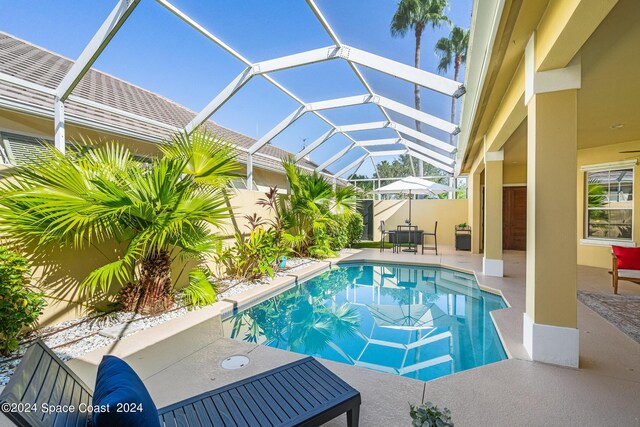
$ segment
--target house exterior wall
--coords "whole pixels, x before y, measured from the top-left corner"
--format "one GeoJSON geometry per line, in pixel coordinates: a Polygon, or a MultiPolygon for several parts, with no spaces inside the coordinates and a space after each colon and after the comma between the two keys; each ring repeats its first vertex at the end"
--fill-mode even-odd
{"type": "MultiPolygon", "coordinates": [[[[577,154],[577,202],[578,264],[583,265],[611,269],[611,252],[610,245],[598,245],[581,241],[585,236],[585,202],[586,187],[585,172],[581,171],[582,166],[616,162],[637,159],[640,153],[621,153],[621,151],[640,150],[640,141],[632,141],[623,143],[579,150],[577,154]]],[[[633,242],[637,245],[640,239],[640,200],[637,195],[637,191],[640,191],[640,170],[636,165],[633,175],[633,225],[632,230],[633,242]]]]}
{"type": "Polygon", "coordinates": [[[526,165],[522,164],[512,165],[505,163],[503,169],[503,183],[506,185],[514,185],[519,184],[526,185],[527,179],[527,170],[526,165]]]}

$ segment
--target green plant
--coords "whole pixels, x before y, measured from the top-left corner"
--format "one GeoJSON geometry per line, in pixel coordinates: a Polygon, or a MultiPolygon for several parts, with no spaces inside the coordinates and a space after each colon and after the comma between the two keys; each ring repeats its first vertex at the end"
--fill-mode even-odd
{"type": "Polygon", "coordinates": [[[351,212],[347,211],[346,213],[331,215],[331,221],[328,221],[325,226],[325,230],[330,240],[329,244],[332,251],[340,251],[346,247],[350,247],[353,243],[360,240],[364,226],[362,217],[359,212],[351,212]]]}
{"type": "Polygon", "coordinates": [[[80,286],[90,294],[121,288],[128,282],[140,287],[139,300],[134,304],[138,311],[152,313],[163,311],[171,304],[174,290],[171,281],[171,268],[175,260],[202,262],[215,251],[218,239],[212,232],[213,228],[219,227],[230,214],[227,202],[227,185],[237,170],[236,153],[230,144],[204,131],[197,130],[190,134],[178,134],[159,147],[164,156],[147,163],[138,160],[128,149],[116,142],[99,144],[89,141],[73,150],[66,156],[52,147],[42,154],[13,169],[13,179],[0,183],[0,230],[18,243],[35,244],[36,248],[53,245],[81,250],[88,246],[96,246],[112,240],[124,243],[127,247],[115,261],[111,259],[88,275],[80,286]]]}
{"type": "Polygon", "coordinates": [[[235,234],[235,244],[227,248],[221,249],[215,257],[217,263],[222,266],[228,276],[235,279],[254,280],[266,275],[273,277],[276,268],[280,258],[284,255],[283,251],[275,240],[275,231],[272,229],[266,229],[261,225],[250,231],[247,239],[239,232],[235,234]]]}
{"type": "Polygon", "coordinates": [[[468,226],[469,225],[465,222],[459,224],[456,226],[460,229],[466,229],[468,226]]]}
{"type": "Polygon", "coordinates": [[[588,184],[588,196],[587,194],[589,208],[598,208],[603,207],[606,203],[606,186],[599,181],[598,179],[594,178],[590,178],[588,184]]]}
{"type": "Polygon", "coordinates": [[[348,244],[349,237],[347,232],[346,223],[348,220],[348,214],[340,214],[338,215],[331,215],[331,221],[328,221],[325,227],[325,231],[329,239],[329,246],[332,251],[339,251],[345,248],[348,244]]]}
{"type": "Polygon", "coordinates": [[[209,268],[203,267],[192,269],[189,275],[189,284],[179,291],[183,304],[194,307],[204,306],[212,304],[216,301],[217,287],[213,282],[213,274],[209,268]]]}
{"type": "Polygon", "coordinates": [[[454,425],[451,419],[451,412],[445,407],[441,412],[436,405],[434,405],[430,402],[426,402],[425,404],[417,405],[410,404],[410,415],[413,420],[412,422],[412,426],[417,427],[453,427],[454,425]]]}
{"type": "MultiPolygon", "coordinates": [[[[448,0],[400,0],[396,11],[392,19],[391,26],[391,34],[395,37],[404,37],[412,29],[415,37],[414,66],[420,69],[421,38],[424,30],[428,24],[434,29],[438,27],[443,23],[450,23],[449,18],[444,13],[448,5],[448,0]]],[[[420,87],[416,84],[414,87],[415,109],[420,110],[420,87]]],[[[420,121],[416,120],[416,130],[421,131],[420,121]]]]}
{"type": "Polygon", "coordinates": [[[22,328],[34,323],[42,313],[45,303],[42,293],[34,291],[29,288],[30,267],[27,259],[4,247],[0,247],[0,354],[6,355],[18,348],[19,342],[17,338],[22,328]]]}
{"type": "Polygon", "coordinates": [[[333,247],[340,247],[340,241],[332,242],[332,238],[341,233],[334,228],[335,222],[334,215],[347,215],[355,211],[358,191],[355,187],[339,187],[334,191],[332,184],[323,176],[316,172],[306,173],[296,166],[293,159],[286,159],[283,163],[291,191],[289,199],[284,199],[281,208],[283,225],[287,230],[289,235],[284,237],[291,245],[295,253],[300,256],[309,256],[321,258],[334,255],[333,247]]]}
{"type": "MultiPolygon", "coordinates": [[[[435,52],[440,57],[440,61],[438,65],[438,71],[446,73],[450,65],[453,63],[454,71],[454,80],[458,81],[459,75],[462,65],[466,63],[470,31],[454,25],[451,30],[449,37],[443,37],[438,40],[435,46],[435,52]]],[[[456,99],[452,97],[451,110],[451,122],[456,123],[456,99]]],[[[452,134],[450,138],[451,143],[455,142],[452,134]]]]}
{"type": "Polygon", "coordinates": [[[348,221],[346,226],[347,230],[348,240],[348,245],[351,246],[355,243],[361,240],[364,227],[363,216],[358,212],[354,212],[348,217],[348,221]]]}

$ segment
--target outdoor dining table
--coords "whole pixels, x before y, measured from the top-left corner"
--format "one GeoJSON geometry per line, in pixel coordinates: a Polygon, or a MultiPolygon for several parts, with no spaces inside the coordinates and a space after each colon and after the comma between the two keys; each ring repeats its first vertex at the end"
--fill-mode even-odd
{"type": "Polygon", "coordinates": [[[393,252],[410,252],[417,253],[418,244],[422,242],[422,236],[424,232],[423,230],[419,230],[417,225],[399,225],[395,231],[393,230],[389,232],[389,239],[393,246],[393,252]],[[408,247],[402,248],[402,244],[408,244],[408,247]]]}

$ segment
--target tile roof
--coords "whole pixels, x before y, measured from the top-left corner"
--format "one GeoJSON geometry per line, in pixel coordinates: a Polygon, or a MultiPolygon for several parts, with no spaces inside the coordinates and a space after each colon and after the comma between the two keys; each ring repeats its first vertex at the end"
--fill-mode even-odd
{"type": "MultiPolygon", "coordinates": [[[[72,96],[65,103],[65,112],[67,116],[81,119],[86,123],[94,123],[97,129],[102,125],[122,130],[133,136],[138,135],[147,139],[158,141],[165,139],[178,128],[182,128],[194,118],[196,113],[169,99],[92,68],[84,76],[74,90],[72,96]],[[134,116],[141,116],[146,119],[138,119],[134,116]]],[[[73,63],[71,60],[0,31],[0,73],[46,88],[50,91],[55,90],[73,63]]],[[[0,99],[4,98],[29,106],[47,109],[52,116],[54,98],[52,94],[0,79],[0,99]]],[[[290,156],[289,152],[269,144],[262,147],[254,156],[254,166],[282,172],[280,160],[290,156]]],[[[248,148],[257,140],[219,125],[210,120],[203,125],[210,131],[244,148],[248,148]]],[[[303,159],[298,165],[308,168],[315,168],[317,164],[303,159]]],[[[246,152],[241,152],[240,161],[246,164],[246,152]]]]}

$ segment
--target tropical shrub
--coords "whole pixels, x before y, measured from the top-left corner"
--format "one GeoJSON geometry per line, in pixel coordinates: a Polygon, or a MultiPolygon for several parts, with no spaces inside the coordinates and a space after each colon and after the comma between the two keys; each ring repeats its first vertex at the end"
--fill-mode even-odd
{"type": "Polygon", "coordinates": [[[220,247],[215,258],[217,263],[221,266],[227,276],[235,279],[254,280],[266,275],[273,277],[282,257],[290,253],[291,244],[297,239],[284,231],[280,200],[276,187],[272,187],[269,191],[265,193],[265,197],[258,200],[257,204],[266,208],[274,217],[266,220],[256,214],[244,216],[248,223],[249,235],[245,238],[239,231],[234,235],[235,244],[227,248],[220,247]]]}
{"type": "Polygon", "coordinates": [[[33,324],[42,313],[45,303],[42,293],[29,289],[29,278],[31,274],[29,263],[27,259],[4,247],[0,247],[0,354],[6,355],[18,348],[19,342],[17,337],[23,327],[33,324]]]}
{"type": "Polygon", "coordinates": [[[349,236],[347,226],[348,228],[349,215],[341,214],[343,215],[335,215],[332,219],[334,220],[327,223],[326,228],[326,232],[330,239],[330,249],[333,251],[340,251],[349,245],[349,236]]]}
{"type": "Polygon", "coordinates": [[[225,270],[226,275],[234,279],[254,280],[266,275],[273,277],[275,270],[280,259],[284,254],[280,246],[275,240],[275,231],[272,229],[265,229],[261,224],[250,231],[249,236],[246,238],[239,232],[235,234],[235,244],[225,249],[221,249],[215,257],[216,262],[225,270]]]}
{"type": "Polygon", "coordinates": [[[361,240],[364,227],[363,217],[360,213],[356,211],[348,217],[348,221],[346,226],[347,230],[348,242],[348,246],[354,245],[352,244],[361,240]]]}
{"type": "Polygon", "coordinates": [[[209,305],[216,301],[217,287],[214,283],[213,278],[213,274],[209,268],[201,266],[190,271],[189,276],[189,285],[182,289],[179,294],[184,305],[192,307],[197,307],[209,305]]]}
{"type": "Polygon", "coordinates": [[[333,255],[332,247],[341,246],[339,241],[332,245],[332,235],[340,234],[334,228],[335,222],[334,215],[348,214],[355,211],[356,205],[357,188],[349,186],[337,188],[334,192],[333,186],[326,178],[316,172],[308,173],[297,167],[292,159],[286,159],[283,163],[290,189],[290,196],[281,206],[283,225],[289,234],[293,250],[298,256],[310,256],[320,258],[333,255]]]}
{"type": "Polygon", "coordinates": [[[42,154],[13,169],[13,179],[0,182],[0,231],[10,236],[15,242],[40,247],[51,245],[79,250],[113,240],[124,243],[126,248],[120,257],[92,271],[81,283],[81,289],[91,294],[116,290],[129,283],[139,291],[134,305],[139,312],[154,313],[167,309],[173,301],[174,290],[171,280],[171,267],[176,260],[201,262],[214,253],[218,239],[211,231],[231,215],[226,202],[228,183],[237,170],[236,153],[230,144],[204,131],[197,130],[190,134],[177,134],[159,147],[164,157],[146,162],[139,159],[125,147],[117,142],[97,143],[90,141],[74,146],[67,156],[52,147],[42,154]]]}
{"type": "Polygon", "coordinates": [[[414,405],[410,404],[410,415],[413,420],[412,422],[412,426],[417,427],[454,427],[449,409],[445,408],[441,411],[437,407],[430,402],[426,403],[421,405],[414,405]]]}

